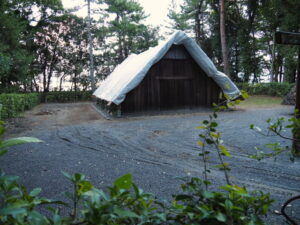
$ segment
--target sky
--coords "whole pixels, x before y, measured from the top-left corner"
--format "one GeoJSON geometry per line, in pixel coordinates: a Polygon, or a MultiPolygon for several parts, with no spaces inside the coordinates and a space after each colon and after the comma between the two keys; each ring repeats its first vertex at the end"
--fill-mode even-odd
{"type": "MultiPolygon", "coordinates": [[[[162,27],[167,25],[167,21],[168,19],[167,17],[168,9],[172,1],[173,0],[137,0],[135,1],[139,2],[144,9],[145,13],[149,16],[145,22],[146,24],[151,25],[162,27]]],[[[64,6],[64,8],[71,8],[77,6],[84,5],[84,0],[62,0],[62,2],[64,6]]],[[[81,16],[86,16],[86,11],[87,11],[86,7],[84,7],[76,13],[76,15],[81,16]]],[[[182,0],[175,0],[176,4],[178,4],[179,5],[182,0]]],[[[95,6],[95,4],[94,4],[91,6],[92,10],[95,6]]]]}

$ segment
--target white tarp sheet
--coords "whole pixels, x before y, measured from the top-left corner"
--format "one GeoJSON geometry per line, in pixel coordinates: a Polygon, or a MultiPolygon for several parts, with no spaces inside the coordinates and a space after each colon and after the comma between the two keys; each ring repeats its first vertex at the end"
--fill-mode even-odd
{"type": "Polygon", "coordinates": [[[223,73],[217,70],[213,63],[195,41],[189,37],[182,31],[177,31],[166,40],[157,46],[137,55],[136,54],[132,54],[119,65],[114,70],[102,83],[98,89],[92,94],[96,97],[118,105],[125,100],[126,94],[140,84],[144,77],[152,66],[162,58],[173,44],[178,45],[184,45],[187,50],[196,62],[209,77],[213,78],[216,83],[222,88],[223,92],[232,98],[234,98],[240,95],[240,91],[232,81],[223,73]]]}

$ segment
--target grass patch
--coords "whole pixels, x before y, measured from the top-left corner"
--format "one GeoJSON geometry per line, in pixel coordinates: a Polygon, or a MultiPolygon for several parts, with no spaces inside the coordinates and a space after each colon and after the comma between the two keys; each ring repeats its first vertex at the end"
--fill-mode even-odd
{"type": "Polygon", "coordinates": [[[241,102],[238,107],[245,108],[266,108],[280,106],[282,101],[282,97],[275,97],[263,95],[251,95],[253,96],[249,96],[249,98],[244,101],[241,102]]]}

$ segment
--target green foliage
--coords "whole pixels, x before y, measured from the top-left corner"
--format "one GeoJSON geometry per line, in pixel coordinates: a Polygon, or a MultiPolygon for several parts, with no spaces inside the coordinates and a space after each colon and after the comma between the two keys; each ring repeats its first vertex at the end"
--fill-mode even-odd
{"type": "MultiPolygon", "coordinates": [[[[18,176],[14,176],[6,175],[0,168],[0,207],[1,205],[0,214],[0,224],[6,225],[15,224],[47,224],[48,220],[46,217],[37,212],[35,208],[38,206],[46,204],[60,203],[38,196],[42,190],[40,188],[36,188],[29,192],[28,192],[24,186],[17,183],[18,176]]],[[[35,138],[29,137],[23,137],[4,140],[1,138],[3,135],[5,130],[4,127],[4,123],[0,120],[0,156],[6,153],[9,147],[21,144],[34,143],[43,142],[40,140],[35,138]]]]}
{"type": "Polygon", "coordinates": [[[239,88],[244,90],[248,92],[251,95],[262,95],[277,96],[282,97],[286,95],[291,89],[294,85],[293,83],[282,83],[273,82],[269,83],[258,83],[254,84],[246,83],[238,83],[236,84],[239,88]]]}
{"type": "Polygon", "coordinates": [[[40,98],[38,93],[29,93],[25,94],[0,94],[0,104],[2,104],[1,117],[3,119],[5,119],[17,116],[19,112],[20,113],[24,111],[32,108],[40,103],[40,98]]]}
{"type": "Polygon", "coordinates": [[[72,92],[74,91],[64,91],[60,92],[52,92],[40,94],[40,93],[13,94],[0,94],[0,104],[2,104],[1,118],[4,119],[15,117],[20,113],[30,109],[39,104],[42,100],[45,102],[61,102],[61,103],[65,102],[88,101],[92,100],[92,92],[90,91],[72,92]]]}
{"type": "MultiPolygon", "coordinates": [[[[220,164],[214,165],[214,167],[219,169],[224,172],[225,178],[228,185],[231,185],[229,178],[228,171],[230,171],[229,164],[224,161],[223,156],[228,157],[232,157],[227,147],[223,143],[225,142],[221,138],[222,133],[217,130],[218,125],[217,120],[218,116],[217,112],[225,109],[228,107],[234,106],[240,103],[240,99],[232,100],[224,93],[225,101],[218,105],[214,104],[214,111],[212,115],[209,115],[209,120],[203,120],[201,125],[196,128],[202,131],[199,135],[200,141],[198,141],[198,144],[201,148],[201,153],[198,154],[202,158],[204,165],[204,178],[207,189],[208,185],[208,174],[210,171],[208,168],[208,161],[211,150],[206,148],[210,146],[215,148],[217,153],[220,164]]],[[[248,99],[248,93],[244,91],[241,91],[241,98],[248,99]]]]}
{"type": "MultiPolygon", "coordinates": [[[[275,135],[280,137],[284,139],[292,141],[298,145],[299,145],[300,141],[300,119],[298,111],[295,111],[294,115],[286,121],[284,117],[277,118],[276,120],[269,119],[266,121],[268,125],[267,127],[267,131],[265,132],[260,128],[251,123],[250,128],[263,136],[271,136],[275,135]],[[285,133],[289,131],[293,134],[293,137],[291,138],[285,133]]],[[[294,162],[294,156],[300,153],[295,151],[294,147],[280,145],[280,143],[272,143],[266,145],[266,150],[261,150],[263,149],[256,147],[257,153],[249,156],[254,159],[261,160],[267,158],[273,157],[276,159],[277,156],[284,152],[288,152],[290,156],[290,160],[294,162]]]]}
{"type": "MultiPolygon", "coordinates": [[[[295,0],[289,0],[285,1],[281,0],[246,0],[244,1],[225,1],[225,15],[226,45],[230,50],[228,54],[231,70],[229,75],[234,81],[245,82],[253,81],[257,83],[263,75],[270,77],[272,75],[274,82],[295,82],[295,78],[297,66],[297,46],[288,46],[287,45],[281,46],[277,45],[273,48],[274,43],[273,38],[274,32],[280,30],[294,32],[299,32],[300,26],[298,22],[300,18],[298,11],[300,10],[300,2],[295,0]]],[[[220,69],[224,68],[221,55],[220,36],[220,1],[212,0],[181,0],[182,4],[177,8],[171,5],[168,16],[171,21],[171,25],[173,29],[179,29],[191,34],[217,66],[220,69]]]]}
{"type": "Polygon", "coordinates": [[[260,192],[248,192],[245,188],[234,185],[228,185],[220,187],[224,192],[207,191],[204,187],[204,182],[197,178],[193,178],[182,186],[183,194],[175,195],[173,205],[172,203],[172,208],[174,215],[174,224],[225,224],[265,224],[263,221],[261,216],[266,214],[270,205],[273,201],[267,193],[267,195],[260,192]]]}
{"type": "Polygon", "coordinates": [[[127,57],[132,53],[140,53],[157,44],[158,29],[150,26],[146,26],[143,22],[147,17],[141,5],[137,1],[133,0],[104,0],[100,1],[104,4],[105,9],[105,13],[111,17],[111,19],[108,19],[107,23],[105,39],[110,46],[106,46],[106,60],[111,62],[109,66],[114,66],[120,63],[127,57]],[[112,39],[109,37],[115,37],[112,39]]]}
{"type": "Polygon", "coordinates": [[[162,224],[166,219],[166,214],[162,212],[162,208],[157,203],[153,195],[144,192],[133,183],[131,174],[126,174],[115,181],[113,186],[109,187],[109,191],[107,194],[100,190],[93,188],[82,195],[84,200],[83,204],[82,217],[77,221],[84,221],[88,224],[162,224]]]}
{"type": "Polygon", "coordinates": [[[67,102],[86,101],[90,101],[92,98],[92,92],[90,91],[80,91],[76,92],[72,91],[54,91],[52,92],[44,93],[44,102],[62,102],[60,103],[67,102]]]}
{"type": "Polygon", "coordinates": [[[108,225],[129,224],[144,225],[167,224],[238,224],[242,225],[255,224],[259,225],[264,223],[262,217],[267,214],[269,206],[273,202],[268,195],[258,192],[249,192],[244,188],[233,185],[227,185],[222,187],[222,192],[212,192],[204,189],[203,181],[197,178],[192,178],[182,185],[183,193],[174,195],[172,201],[166,205],[160,202],[151,194],[144,192],[133,183],[131,174],[127,174],[119,178],[115,181],[113,186],[108,187],[108,194],[101,190],[97,189],[81,174],[70,175],[66,173],[63,174],[72,182],[74,188],[73,193],[66,193],[73,203],[69,217],[61,217],[57,208],[49,208],[54,214],[52,217],[43,215],[37,210],[38,206],[43,205],[58,204],[62,206],[68,206],[63,202],[50,200],[39,196],[41,189],[36,188],[29,192],[22,186],[17,183],[17,177],[5,175],[2,171],[0,175],[0,199],[3,203],[0,212],[0,222],[5,225],[12,224],[28,225],[31,224],[55,225],[59,224],[63,225],[85,224],[89,225],[98,224],[108,225]]]}
{"type": "Polygon", "coordinates": [[[38,27],[42,26],[48,18],[47,17],[55,11],[62,9],[62,4],[60,0],[28,0],[24,1],[16,0],[6,1],[8,0],[0,0],[0,22],[1,33],[0,38],[0,81],[2,86],[8,87],[14,83],[20,86],[21,84],[25,86],[32,81],[32,63],[36,49],[32,48],[32,44],[35,32],[37,31],[38,27]],[[41,22],[36,26],[32,26],[35,23],[41,22]]]}

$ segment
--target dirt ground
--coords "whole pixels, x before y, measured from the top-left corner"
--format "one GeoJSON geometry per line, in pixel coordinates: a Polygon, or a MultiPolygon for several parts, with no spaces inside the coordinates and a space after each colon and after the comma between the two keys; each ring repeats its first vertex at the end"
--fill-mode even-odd
{"type": "Polygon", "coordinates": [[[95,110],[95,106],[88,102],[82,102],[80,103],[58,103],[42,104],[29,111],[27,111],[18,117],[10,119],[7,124],[7,135],[12,136],[18,135],[22,133],[27,133],[33,130],[56,129],[56,128],[65,126],[70,125],[74,125],[91,121],[96,121],[106,120],[95,110]]]}
{"type": "MultiPolygon", "coordinates": [[[[106,120],[97,112],[91,103],[72,103],[68,104],[43,104],[26,113],[20,118],[9,121],[8,132],[9,136],[36,136],[45,142],[41,143],[17,146],[4,156],[0,158],[1,167],[8,173],[20,176],[21,181],[29,188],[42,187],[44,196],[54,199],[58,199],[64,197],[61,193],[72,187],[62,175],[61,171],[72,173],[79,172],[85,174],[98,188],[104,188],[111,184],[118,177],[129,172],[133,174],[135,182],[143,189],[153,193],[163,199],[169,199],[172,193],[178,191],[181,183],[176,177],[197,176],[202,176],[203,164],[198,155],[199,151],[197,144],[199,130],[195,129],[203,119],[207,119],[210,111],[206,109],[170,111],[148,115],[127,115],[120,119],[106,120]]],[[[300,158],[291,164],[288,155],[281,155],[277,160],[267,159],[260,162],[249,158],[249,154],[255,153],[255,145],[263,148],[265,144],[277,142],[283,145],[290,145],[290,142],[277,137],[263,137],[249,129],[249,124],[255,124],[265,128],[265,119],[281,117],[289,118],[293,111],[293,107],[239,109],[220,113],[218,120],[225,144],[230,150],[233,157],[225,160],[231,165],[230,177],[233,183],[245,186],[250,190],[255,189],[270,193],[276,201],[272,210],[279,209],[281,204],[288,198],[300,193],[300,158]]],[[[212,166],[218,163],[216,152],[211,148],[211,157],[209,161],[211,172],[208,178],[217,186],[224,184],[224,174],[212,166]]],[[[284,224],[282,217],[271,213],[269,218],[270,224],[284,224]]],[[[290,213],[295,216],[300,210],[300,204],[290,207],[290,213]]]]}

